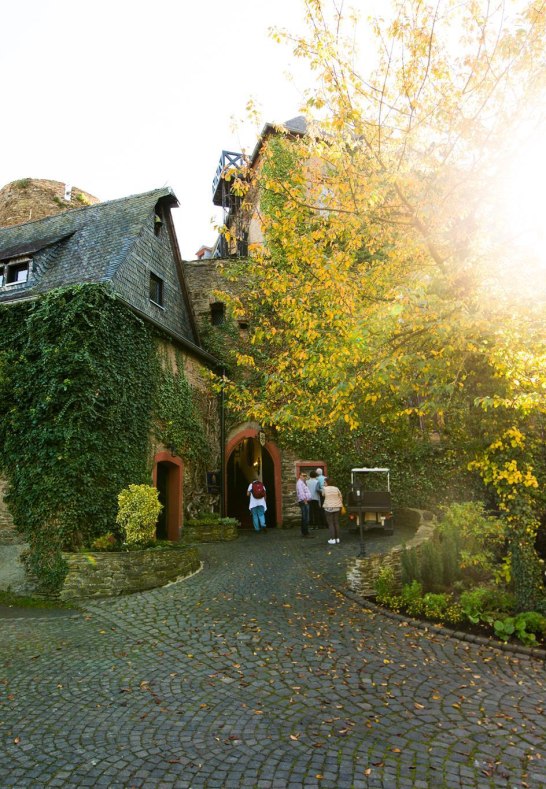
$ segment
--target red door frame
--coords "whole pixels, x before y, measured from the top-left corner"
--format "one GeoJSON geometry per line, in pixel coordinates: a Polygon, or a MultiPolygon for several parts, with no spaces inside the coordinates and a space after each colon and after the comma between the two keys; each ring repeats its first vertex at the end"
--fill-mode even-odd
{"type": "Polygon", "coordinates": [[[152,477],[153,485],[157,488],[157,467],[159,462],[166,463],[169,467],[167,487],[168,512],[167,515],[167,537],[169,541],[178,542],[180,538],[180,532],[182,527],[183,499],[182,489],[183,469],[183,463],[181,459],[167,451],[158,452],[154,457],[154,463],[152,477]]]}
{"type": "MultiPolygon", "coordinates": [[[[281,457],[280,452],[276,445],[272,441],[267,441],[263,447],[269,454],[273,462],[274,472],[275,500],[275,522],[278,527],[282,526],[283,518],[282,502],[281,457]]],[[[228,463],[232,453],[236,446],[246,438],[258,439],[259,430],[247,428],[240,431],[232,438],[227,443],[225,451],[225,459],[223,472],[225,481],[227,478],[227,473],[228,463]]],[[[224,492],[224,508],[227,512],[227,489],[224,492]]]]}

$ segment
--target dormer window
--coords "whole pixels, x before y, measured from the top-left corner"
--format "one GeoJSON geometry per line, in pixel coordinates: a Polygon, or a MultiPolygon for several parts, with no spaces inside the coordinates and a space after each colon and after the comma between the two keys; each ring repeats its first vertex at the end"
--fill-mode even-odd
{"type": "Polygon", "coordinates": [[[150,300],[155,304],[162,307],[164,306],[164,281],[154,273],[150,272],[149,295],[150,300]]]}
{"type": "Polygon", "coordinates": [[[30,276],[30,269],[31,259],[27,257],[23,258],[16,258],[0,263],[0,287],[26,283],[30,276]]]}

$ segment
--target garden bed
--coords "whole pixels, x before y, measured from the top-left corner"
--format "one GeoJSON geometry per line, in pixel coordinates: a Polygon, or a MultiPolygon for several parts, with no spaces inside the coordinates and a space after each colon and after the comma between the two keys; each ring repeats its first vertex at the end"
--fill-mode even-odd
{"type": "Polygon", "coordinates": [[[414,539],[382,556],[357,557],[349,563],[347,576],[351,590],[400,615],[431,623],[431,627],[442,626],[467,634],[469,638],[494,639],[511,647],[521,644],[525,648],[543,650],[546,645],[546,596],[543,582],[537,577],[534,584],[515,584],[512,573],[506,574],[508,557],[502,552],[506,550],[507,538],[503,522],[487,513],[480,502],[453,503],[445,511],[438,525],[422,517],[414,539]]]}
{"type": "MultiPolygon", "coordinates": [[[[370,605],[383,612],[386,616],[400,621],[411,622],[413,626],[432,632],[443,633],[471,643],[479,643],[497,647],[511,652],[529,654],[546,660],[546,638],[536,633],[536,642],[526,645],[520,640],[514,637],[503,639],[497,637],[492,626],[482,623],[474,624],[468,621],[459,622],[451,625],[433,618],[428,618],[422,615],[418,617],[398,608],[394,609],[381,602],[375,597],[366,597],[366,604],[370,605]]],[[[359,595],[355,595],[355,599],[359,599],[359,595]]]]}

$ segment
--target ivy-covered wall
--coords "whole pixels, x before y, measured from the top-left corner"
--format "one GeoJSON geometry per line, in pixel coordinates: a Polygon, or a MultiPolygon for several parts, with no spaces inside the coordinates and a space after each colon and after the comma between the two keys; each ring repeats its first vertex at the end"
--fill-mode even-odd
{"type": "Polygon", "coordinates": [[[0,470],[10,483],[7,501],[17,529],[30,545],[28,566],[45,590],[58,589],[67,571],[61,552],[87,545],[96,537],[114,529],[118,493],[130,483],[150,483],[154,447],[173,444],[191,474],[194,467],[205,467],[218,448],[209,445],[210,433],[203,422],[212,409],[203,407],[203,400],[208,400],[205,385],[196,395],[186,379],[183,355],[173,347],[171,354],[174,364],[165,362],[165,347],[169,344],[102,285],[83,285],[52,292],[35,301],[0,308],[0,392],[5,409],[0,425],[0,470]]]}

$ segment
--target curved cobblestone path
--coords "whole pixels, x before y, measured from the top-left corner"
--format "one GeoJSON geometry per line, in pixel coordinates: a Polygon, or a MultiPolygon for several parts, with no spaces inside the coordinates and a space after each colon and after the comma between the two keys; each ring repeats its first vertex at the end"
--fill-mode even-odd
{"type": "Polygon", "coordinates": [[[343,582],[344,557],[357,551],[356,538],[331,549],[323,531],[304,541],[296,531],[244,535],[234,544],[203,546],[204,570],[189,579],[158,590],[89,604],[83,613],[1,620],[0,648],[0,787],[41,787],[181,787],[279,787],[387,787],[546,787],[544,666],[541,661],[431,633],[358,605],[333,587],[343,582]]]}

